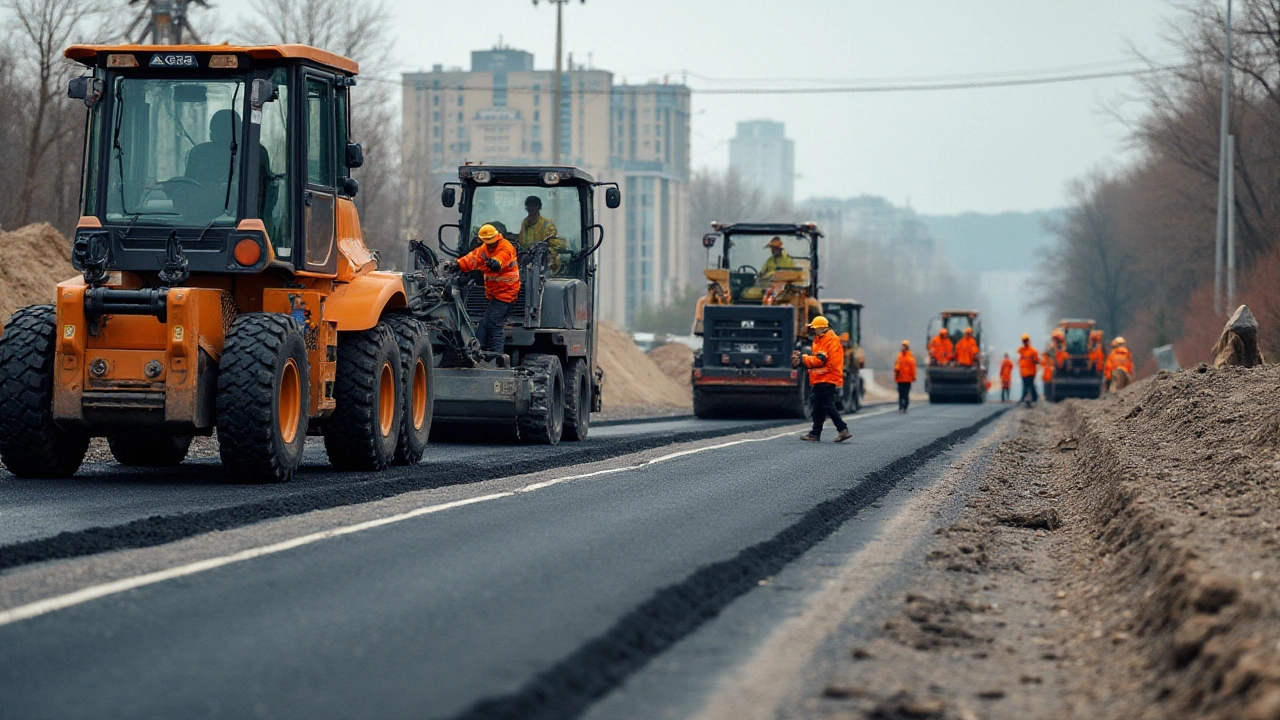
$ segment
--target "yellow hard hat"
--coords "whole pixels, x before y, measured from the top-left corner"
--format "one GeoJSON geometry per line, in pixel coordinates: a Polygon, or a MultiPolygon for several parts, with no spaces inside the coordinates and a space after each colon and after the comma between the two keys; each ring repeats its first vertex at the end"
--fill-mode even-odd
{"type": "Polygon", "coordinates": [[[1021,340],[1024,341],[1029,341],[1031,337],[1027,334],[1025,333],[1021,335],[1021,340]]]}
{"type": "Polygon", "coordinates": [[[910,340],[906,340],[904,339],[901,344],[905,347],[910,347],[911,343],[910,340]]]}
{"type": "Polygon", "coordinates": [[[768,248],[783,248],[783,244],[782,240],[778,237],[774,237],[763,247],[768,248]]]}
{"type": "Polygon", "coordinates": [[[490,224],[484,224],[478,231],[478,236],[484,243],[488,244],[495,241],[499,234],[496,228],[490,224]]]}
{"type": "Polygon", "coordinates": [[[1113,339],[1111,343],[1113,347],[1121,346],[1126,344],[1125,338],[1121,336],[1118,336],[1113,339]]]}
{"type": "Polygon", "coordinates": [[[823,316],[815,316],[807,326],[811,328],[829,328],[829,321],[823,316]]]}

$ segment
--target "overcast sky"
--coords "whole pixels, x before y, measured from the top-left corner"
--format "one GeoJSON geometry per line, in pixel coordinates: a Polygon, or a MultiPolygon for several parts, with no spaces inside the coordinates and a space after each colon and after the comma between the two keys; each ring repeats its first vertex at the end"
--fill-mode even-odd
{"type": "MultiPolygon", "coordinates": [[[[1115,166],[1125,151],[1125,130],[1102,109],[1133,90],[1133,81],[1125,78],[1039,86],[900,93],[779,96],[698,96],[696,89],[797,86],[854,80],[973,75],[1091,66],[1085,72],[1111,69],[1131,58],[1129,44],[1163,59],[1170,54],[1160,37],[1173,10],[1167,0],[593,0],[575,1],[565,9],[565,47],[576,59],[615,73],[617,81],[679,80],[684,70],[693,89],[693,167],[728,165],[727,143],[740,119],[767,118],[783,121],[796,144],[797,196],[878,194],[926,213],[996,212],[1061,206],[1066,182],[1096,166],[1115,166]]],[[[538,68],[550,68],[554,60],[554,7],[525,0],[392,0],[399,30],[396,51],[402,70],[429,69],[433,63],[468,66],[470,50],[492,47],[498,41],[533,52],[538,68]]],[[[250,0],[222,0],[216,3],[228,17],[244,12],[250,0]]]]}

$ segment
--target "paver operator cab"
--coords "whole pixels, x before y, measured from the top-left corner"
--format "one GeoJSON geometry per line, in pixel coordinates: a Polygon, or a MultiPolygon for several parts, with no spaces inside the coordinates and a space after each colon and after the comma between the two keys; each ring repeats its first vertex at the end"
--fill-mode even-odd
{"type": "Polygon", "coordinates": [[[439,429],[461,424],[494,424],[514,426],[524,441],[548,444],[587,438],[591,411],[600,411],[603,374],[598,365],[595,309],[596,253],[604,241],[604,229],[596,222],[595,189],[605,187],[605,206],[618,208],[622,198],[615,183],[598,182],[578,168],[559,166],[460,166],[458,182],[445,185],[441,198],[444,207],[459,207],[459,221],[441,226],[437,246],[450,257],[461,257],[480,246],[482,228],[494,228],[516,247],[520,289],[509,309],[502,352],[484,352],[475,333],[488,307],[482,272],[461,273],[420,242],[413,245],[417,269],[406,277],[415,314],[431,326],[440,366],[436,375],[436,422],[439,429]]]}
{"type": "Polygon", "coordinates": [[[982,323],[976,310],[945,310],[929,322],[926,343],[928,358],[925,375],[925,388],[931,403],[960,402],[984,403],[987,393],[987,356],[982,350],[982,323]]]}
{"type": "Polygon", "coordinates": [[[357,63],[325,51],[295,45],[259,46],[72,46],[64,54],[87,69],[70,83],[69,95],[88,106],[81,218],[74,238],[73,263],[83,276],[60,283],[48,304],[15,312],[0,341],[0,458],[19,477],[67,477],[79,468],[91,436],[106,436],[115,458],[124,464],[163,465],[181,463],[192,437],[217,431],[222,461],[236,481],[286,481],[299,465],[307,434],[323,434],[330,461],[339,468],[373,470],[419,459],[430,429],[432,356],[426,328],[408,314],[403,276],[377,270],[377,258],[365,247],[353,198],[359,189],[349,170],[363,164],[361,145],[349,141],[349,88],[355,85],[357,63]]]}
{"type": "Polygon", "coordinates": [[[742,223],[729,225],[713,222],[713,231],[702,239],[709,252],[719,243],[722,250],[704,273],[709,283],[707,295],[698,300],[692,333],[703,336],[703,348],[695,353],[692,375],[694,413],[700,417],[752,414],[802,418],[808,414],[809,386],[804,368],[792,368],[789,361],[794,350],[808,351],[812,338],[809,321],[823,313],[818,299],[819,241],[823,234],[813,223],[795,224],[742,223]]]}
{"type": "Polygon", "coordinates": [[[865,353],[861,345],[861,328],[860,315],[864,305],[858,301],[845,299],[827,300],[821,300],[822,315],[828,319],[832,331],[836,333],[844,347],[845,367],[844,373],[845,383],[837,399],[837,407],[842,412],[855,412],[861,408],[865,390],[860,373],[865,366],[865,353]]]}

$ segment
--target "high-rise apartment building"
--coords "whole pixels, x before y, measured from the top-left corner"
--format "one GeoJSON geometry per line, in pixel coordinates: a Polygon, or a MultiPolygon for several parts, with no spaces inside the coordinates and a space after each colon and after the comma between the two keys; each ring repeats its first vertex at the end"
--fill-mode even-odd
{"type": "Polygon", "coordinates": [[[408,196],[415,202],[434,202],[443,183],[456,178],[456,166],[469,162],[488,164],[551,164],[553,132],[561,133],[561,163],[581,167],[601,181],[617,181],[623,192],[623,206],[614,212],[599,207],[598,218],[607,235],[599,255],[600,316],[626,327],[643,304],[662,304],[687,283],[689,275],[684,249],[688,211],[690,96],[688,87],[663,83],[615,86],[612,73],[571,63],[562,74],[561,125],[554,128],[554,71],[535,69],[532,53],[505,47],[472,52],[471,69],[435,67],[430,71],[403,74],[403,147],[408,196]]]}
{"type": "Polygon", "coordinates": [[[737,122],[737,134],[730,141],[730,167],[741,175],[746,183],[761,190],[767,198],[783,198],[789,203],[794,202],[794,181],[795,175],[794,142],[785,137],[785,123],[766,120],[737,122]]]}

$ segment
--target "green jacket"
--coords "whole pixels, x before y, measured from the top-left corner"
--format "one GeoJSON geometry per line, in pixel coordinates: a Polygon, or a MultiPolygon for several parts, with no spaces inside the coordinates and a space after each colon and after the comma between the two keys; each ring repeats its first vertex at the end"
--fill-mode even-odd
{"type": "Polygon", "coordinates": [[[771,255],[760,270],[761,277],[770,276],[778,269],[796,269],[795,263],[785,250],[776,258],[771,255]]]}
{"type": "Polygon", "coordinates": [[[559,253],[565,250],[567,246],[563,240],[557,236],[556,226],[545,216],[539,215],[538,219],[531,224],[527,216],[522,223],[518,238],[519,246],[526,249],[539,242],[546,240],[551,251],[549,266],[552,271],[559,271],[560,261],[559,253]]]}

